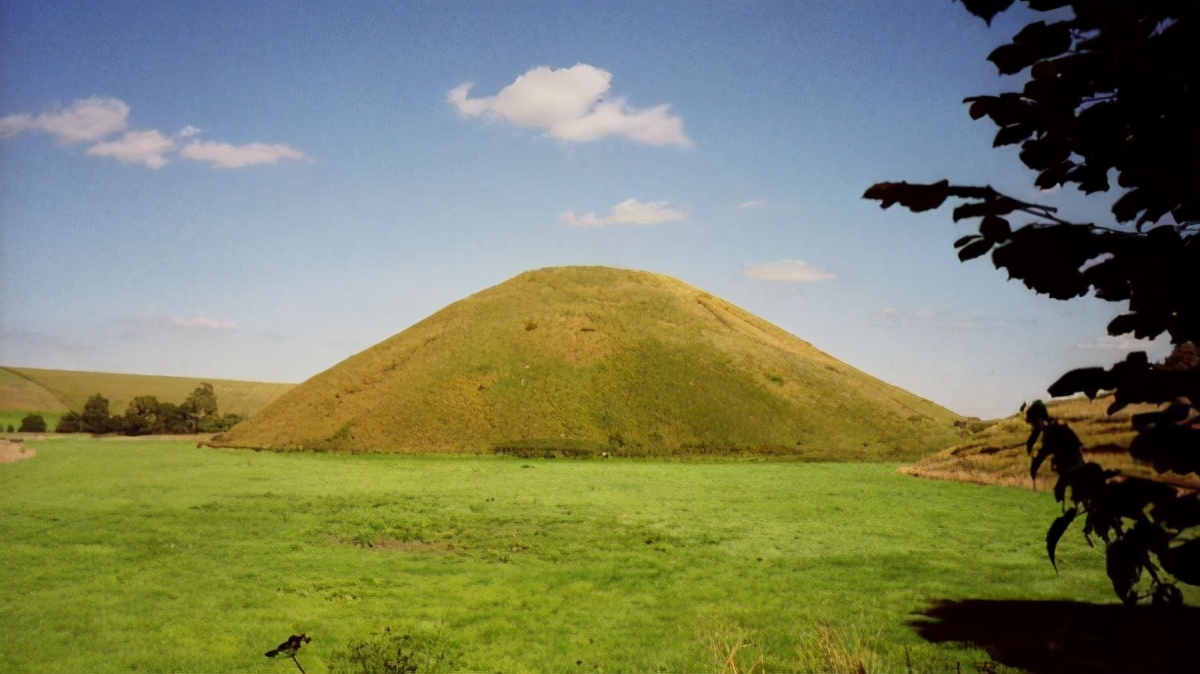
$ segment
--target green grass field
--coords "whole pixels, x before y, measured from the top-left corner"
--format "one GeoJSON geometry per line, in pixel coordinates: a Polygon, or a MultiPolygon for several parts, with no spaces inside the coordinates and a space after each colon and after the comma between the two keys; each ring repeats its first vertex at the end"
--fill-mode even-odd
{"type": "Polygon", "coordinates": [[[1047,493],[910,478],[882,464],[537,460],[491,456],[342,455],[201,449],[184,442],[58,438],[31,444],[35,458],[0,465],[0,671],[296,671],[291,662],[268,660],[262,654],[293,632],[313,636],[298,658],[310,674],[326,671],[349,642],[385,626],[417,635],[426,649],[447,655],[442,668],[495,671],[671,671],[826,670],[837,666],[831,652],[864,661],[869,671],[904,671],[906,649],[918,671],[972,671],[984,652],[923,643],[906,625],[912,614],[943,598],[1061,598],[1113,602],[1101,555],[1070,534],[1061,543],[1057,576],[1044,556],[1044,530],[1059,508],[1047,493]]]}

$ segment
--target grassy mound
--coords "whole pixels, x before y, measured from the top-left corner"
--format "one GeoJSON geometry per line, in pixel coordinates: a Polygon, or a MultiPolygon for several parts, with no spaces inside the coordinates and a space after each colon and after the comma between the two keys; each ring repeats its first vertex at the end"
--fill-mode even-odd
{"type": "Polygon", "coordinates": [[[561,267],[528,272],[455,303],[410,328],[297,386],[250,420],[234,428],[224,440],[230,446],[341,451],[505,451],[509,453],[646,455],[751,452],[849,460],[911,459],[960,440],[954,413],[852,368],[777,327],[685,283],[656,274],[599,267],[561,267]]]}
{"type": "MultiPolygon", "coordinates": [[[[901,468],[901,472],[920,477],[1033,488],[1033,482],[1029,474],[1030,460],[1025,448],[1030,429],[1020,413],[1004,419],[972,424],[974,432],[967,441],[921,459],[913,465],[901,468]]],[[[1171,482],[1179,486],[1200,488],[1200,478],[1170,473],[1159,475],[1149,467],[1134,463],[1125,451],[1135,435],[1129,423],[1132,415],[1154,410],[1156,406],[1143,404],[1131,405],[1110,416],[1105,413],[1112,400],[1111,396],[1102,396],[1092,401],[1082,397],[1052,401],[1047,406],[1051,416],[1070,425],[1084,445],[1084,457],[1107,468],[1118,469],[1128,475],[1171,482]]],[[[1038,483],[1042,489],[1052,488],[1056,479],[1047,461],[1040,469],[1038,483]]]]}
{"type": "Polygon", "coordinates": [[[20,418],[30,413],[42,414],[52,429],[60,416],[70,410],[81,411],[89,396],[99,393],[109,399],[112,414],[122,414],[132,397],[142,395],[154,395],[162,402],[181,403],[202,382],[212,383],[216,394],[220,412],[250,416],[280,396],[295,384],[272,383],[148,375],[123,374],[14,367],[0,367],[0,424],[19,423],[20,418]]]}

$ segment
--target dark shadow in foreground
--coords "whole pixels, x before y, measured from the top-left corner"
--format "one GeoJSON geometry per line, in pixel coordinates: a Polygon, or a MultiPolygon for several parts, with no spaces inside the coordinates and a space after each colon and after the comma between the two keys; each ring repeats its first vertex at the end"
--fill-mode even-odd
{"type": "Polygon", "coordinates": [[[1200,638],[1200,608],[1191,606],[1107,605],[1068,601],[1027,601],[966,600],[940,602],[909,622],[923,639],[933,642],[966,642],[985,649],[996,662],[1034,672],[1196,672],[1200,667],[1195,648],[1200,638]]]}

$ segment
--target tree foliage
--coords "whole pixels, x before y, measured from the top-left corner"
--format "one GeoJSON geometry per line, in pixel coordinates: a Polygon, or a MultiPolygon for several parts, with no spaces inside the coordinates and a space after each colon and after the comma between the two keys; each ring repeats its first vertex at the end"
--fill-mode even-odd
{"type": "Polygon", "coordinates": [[[88,398],[79,419],[81,432],[101,434],[114,430],[110,412],[108,399],[97,393],[88,398]]]}
{"type": "MultiPolygon", "coordinates": [[[[998,127],[993,147],[1020,144],[1019,160],[1036,173],[1033,185],[1044,190],[1070,185],[1087,194],[1110,191],[1113,176],[1121,194],[1111,205],[1112,224],[1074,223],[1059,216],[1056,208],[1009,197],[987,186],[885,182],[871,186],[863,197],[922,213],[954,200],[953,220],[977,222],[979,229],[954,243],[962,262],[991,253],[992,264],[1036,292],[1061,300],[1089,295],[1127,306],[1107,327],[1108,334],[1152,338],[1166,333],[1175,349],[1166,362],[1154,363],[1141,351],[1112,366],[1077,369],[1062,375],[1047,391],[1054,396],[1113,391],[1110,414],[1134,402],[1161,404],[1159,411],[1134,416],[1130,456],[1160,472],[1200,473],[1200,281],[1200,68],[1200,3],[1159,0],[1112,2],[1024,0],[1032,10],[1061,18],[1032,22],[987,57],[1002,75],[1024,75],[1020,90],[965,98],[972,119],[988,119],[998,127]]],[[[1175,603],[1181,596],[1170,579],[1200,585],[1200,502],[1194,492],[1181,494],[1163,483],[1134,479],[1085,460],[1076,434],[1036,403],[1027,410],[1032,474],[1048,459],[1059,476],[1054,493],[1065,509],[1047,533],[1047,551],[1053,564],[1057,540],[1080,517],[1089,543],[1094,535],[1104,541],[1109,575],[1116,594],[1129,603],[1145,597],[1175,603]],[[1143,575],[1149,575],[1150,590],[1138,591],[1143,575]]],[[[962,0],[968,10],[988,22],[1014,0],[962,0]]]]}
{"type": "Polygon", "coordinates": [[[21,419],[18,432],[42,433],[47,431],[47,427],[46,423],[42,415],[30,414],[21,419]]]}
{"type": "Polygon", "coordinates": [[[111,416],[109,410],[109,400],[99,393],[90,396],[82,412],[70,411],[62,416],[55,428],[56,433],[123,433],[127,435],[213,433],[226,431],[242,420],[239,415],[230,413],[219,415],[216,395],[211,383],[202,383],[180,404],[161,402],[154,396],[137,396],[129,402],[123,415],[111,416]]]}
{"type": "Polygon", "coordinates": [[[192,421],[192,429],[197,430],[202,421],[216,414],[218,409],[216,395],[211,383],[202,383],[187,397],[182,406],[184,411],[192,421]]]}

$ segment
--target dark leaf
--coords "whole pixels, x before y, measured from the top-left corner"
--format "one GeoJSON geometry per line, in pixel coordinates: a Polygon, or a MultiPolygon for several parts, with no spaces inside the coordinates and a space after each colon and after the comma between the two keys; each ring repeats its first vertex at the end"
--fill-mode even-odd
{"type": "Polygon", "coordinates": [[[991,114],[991,111],[999,99],[994,96],[979,96],[977,97],[971,97],[964,99],[964,102],[970,102],[971,105],[968,111],[970,116],[973,120],[977,120],[987,115],[991,114]]]}
{"type": "Polygon", "coordinates": [[[1064,161],[1056,165],[1051,166],[1042,171],[1035,181],[1035,185],[1043,190],[1047,190],[1064,183],[1068,172],[1075,166],[1074,162],[1068,161],[1064,161]]]}
{"type": "Polygon", "coordinates": [[[863,198],[880,200],[882,208],[886,209],[897,202],[915,213],[938,208],[947,198],[949,185],[946,179],[934,184],[912,184],[905,182],[883,182],[873,185],[864,192],[863,198]]]}
{"type": "Polygon", "coordinates": [[[993,242],[985,239],[979,239],[961,248],[958,253],[959,260],[964,262],[976,258],[985,254],[994,246],[993,242]]]}
{"type": "Polygon", "coordinates": [[[1039,470],[1044,460],[1053,454],[1053,448],[1044,441],[1042,447],[1031,463],[1030,473],[1032,481],[1036,484],[1036,478],[1039,470]]]}
{"type": "MultiPolygon", "coordinates": [[[[1026,443],[1027,454],[1031,454],[1034,445],[1040,436],[1042,431],[1041,426],[1034,426],[1031,431],[1026,443]]],[[[1032,472],[1035,480],[1036,478],[1036,468],[1032,472]]]]}
{"type": "Polygon", "coordinates": [[[1200,428],[1196,428],[1179,425],[1167,425],[1141,431],[1131,442],[1129,448],[1130,456],[1140,463],[1151,465],[1158,473],[1172,471],[1181,474],[1194,473],[1200,476],[1200,428]]]}
{"type": "Polygon", "coordinates": [[[969,242],[980,238],[979,235],[972,234],[964,236],[955,241],[953,245],[955,248],[959,248],[969,242]]]}
{"type": "Polygon", "coordinates": [[[1064,473],[1060,475],[1058,480],[1054,488],[1054,494],[1057,502],[1063,502],[1065,498],[1066,488],[1070,485],[1071,481],[1069,474],[1064,473]]]}
{"type": "Polygon", "coordinates": [[[997,133],[993,142],[993,147],[999,147],[1011,144],[1019,143],[1030,137],[1036,129],[1033,125],[1019,124],[1012,124],[1001,128],[997,133]]]}
{"type": "MultiPolygon", "coordinates": [[[[1070,149],[1068,145],[1055,139],[1032,139],[1023,143],[1019,157],[1029,168],[1040,171],[1052,167],[1061,167],[1067,160],[1070,155],[1070,149]]],[[[1061,176],[1065,177],[1066,169],[1061,169],[1061,176]]]]}
{"type": "Polygon", "coordinates": [[[1011,235],[1011,228],[1007,220],[1001,217],[994,215],[986,215],[981,222],[979,232],[987,240],[997,243],[1004,241],[1011,235]]]}
{"type": "Polygon", "coordinates": [[[955,208],[953,212],[953,218],[955,222],[966,218],[990,215],[1007,215],[1020,207],[1020,203],[1006,197],[996,197],[982,201],[966,203],[955,208]]]}
{"type": "Polygon", "coordinates": [[[1200,585],[1200,538],[1192,538],[1192,540],[1185,541],[1177,546],[1167,548],[1158,552],[1158,558],[1167,572],[1186,583],[1190,585],[1200,585]]]}
{"type": "Polygon", "coordinates": [[[1069,22],[1059,22],[1047,25],[1041,20],[1027,25],[1013,37],[1013,43],[1022,45],[1031,51],[1035,60],[1049,59],[1060,55],[1070,48],[1072,41],[1069,22]]]}
{"type": "Polygon", "coordinates": [[[1110,381],[1109,373],[1104,368],[1096,367],[1089,367],[1070,371],[1063,375],[1047,389],[1052,397],[1062,397],[1081,392],[1085,393],[1090,399],[1094,399],[1099,391],[1112,388],[1110,381]]]}
{"type": "Polygon", "coordinates": [[[962,0],[964,7],[972,14],[983,19],[989,26],[992,19],[999,13],[1004,11],[1012,4],[1013,0],[962,0]]]}
{"type": "Polygon", "coordinates": [[[1009,75],[1017,73],[1033,64],[1038,58],[1036,51],[1026,45],[1013,43],[1000,46],[990,53],[987,59],[995,64],[1000,74],[1009,75]]]}
{"type": "Polygon", "coordinates": [[[1055,555],[1056,546],[1061,537],[1065,532],[1076,517],[1078,513],[1076,509],[1070,509],[1055,520],[1047,531],[1046,538],[1046,544],[1048,555],[1053,567],[1057,570],[1055,555]]]}
{"type": "Polygon", "coordinates": [[[1145,553],[1128,540],[1120,539],[1108,544],[1106,554],[1106,571],[1117,595],[1127,604],[1135,604],[1138,598],[1135,587],[1142,574],[1142,566],[1141,559],[1145,553]]]}

